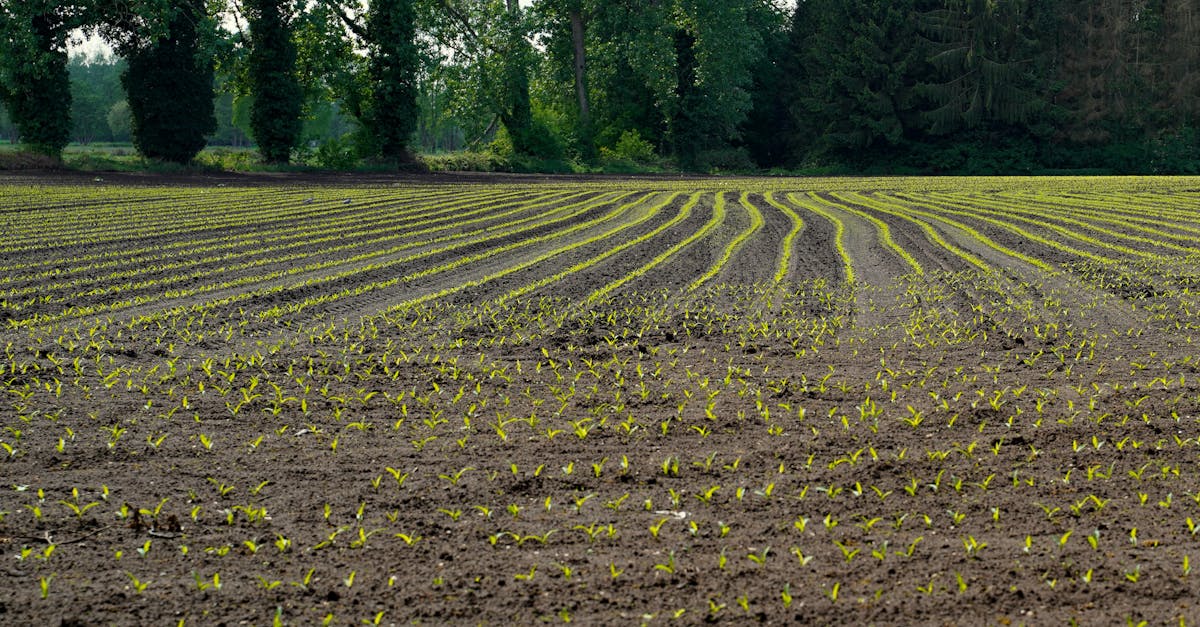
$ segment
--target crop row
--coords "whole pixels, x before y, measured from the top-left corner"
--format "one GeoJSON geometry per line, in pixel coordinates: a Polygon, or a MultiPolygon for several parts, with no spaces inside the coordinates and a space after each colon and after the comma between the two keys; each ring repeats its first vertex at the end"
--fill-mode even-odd
{"type": "MultiPolygon", "coordinates": [[[[288,191],[221,189],[225,222],[246,230],[226,240],[185,218],[171,221],[201,190],[112,190],[146,202],[124,205],[140,224],[179,225],[157,252],[153,232],[122,265],[120,224],[105,223],[41,291],[8,292],[0,341],[0,469],[0,544],[5,612],[18,618],[52,610],[63,622],[246,623],[518,622],[950,622],[1187,624],[1200,588],[1191,560],[1200,558],[1200,480],[1197,260],[1184,234],[1200,227],[1193,194],[1162,194],[1129,180],[1124,191],[1054,180],[1032,193],[1013,181],[882,181],[805,190],[806,181],[624,186],[288,191]],[[189,255],[187,232],[213,249],[189,255]],[[296,199],[328,198],[326,214],[296,199]]],[[[68,210],[85,215],[105,194],[91,189],[71,208],[67,191],[13,189],[0,206],[25,239],[2,262],[29,281],[56,268],[52,239],[84,242],[89,219],[72,231],[68,210]],[[59,230],[43,238],[11,198],[20,194],[59,230]]]]}
{"type": "MultiPolygon", "coordinates": [[[[433,274],[479,275],[474,267],[521,264],[519,250],[580,231],[572,209],[620,201],[617,193],[541,190],[533,194],[501,189],[468,189],[459,194],[432,187],[385,194],[373,189],[272,194],[256,189],[224,189],[210,199],[210,190],[176,190],[168,197],[89,210],[88,205],[69,207],[53,202],[8,215],[13,237],[3,248],[5,276],[0,281],[0,312],[14,324],[31,324],[191,305],[230,305],[257,293],[264,309],[277,299],[306,303],[291,294],[352,294],[376,309],[424,300],[489,282],[479,278],[426,290],[410,284],[433,274]],[[379,281],[368,278],[399,264],[412,269],[379,281]],[[479,252],[466,259],[445,259],[445,253],[466,248],[479,252]]],[[[600,244],[592,260],[570,264],[587,268],[605,261],[617,272],[596,298],[649,273],[693,291],[739,263],[740,250],[774,250],[777,272],[751,271],[754,281],[818,279],[880,285],[897,276],[925,273],[927,269],[988,271],[1017,259],[1040,271],[1058,272],[1080,262],[1110,264],[1198,256],[1191,236],[1200,232],[1200,222],[1184,208],[1161,207],[1157,216],[1144,210],[1154,199],[1126,198],[1128,209],[1109,207],[1101,211],[1073,196],[1041,196],[1025,210],[999,195],[977,200],[965,194],[714,192],[693,199],[707,219],[694,228],[683,224],[680,216],[630,239],[623,229],[605,231],[614,244],[593,236],[537,257],[545,272],[530,267],[524,285],[508,291],[523,294],[559,283],[572,290],[573,273],[564,273],[553,264],[590,244],[600,244]],[[698,262],[698,274],[676,276],[668,258],[698,262]],[[803,267],[812,258],[841,260],[841,268],[803,267]],[[771,219],[788,225],[787,233],[761,228],[771,219]],[[643,249],[662,251],[647,264],[638,264],[643,249]]]]}

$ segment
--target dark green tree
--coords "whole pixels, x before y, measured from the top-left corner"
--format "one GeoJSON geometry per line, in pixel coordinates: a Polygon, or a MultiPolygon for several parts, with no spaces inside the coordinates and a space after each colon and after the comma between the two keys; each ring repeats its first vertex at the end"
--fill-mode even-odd
{"type": "Polygon", "coordinates": [[[243,7],[250,30],[250,41],[246,72],[252,99],[250,118],[251,130],[263,160],[269,163],[288,163],[292,150],[298,145],[303,125],[302,118],[305,96],[296,70],[297,52],[291,25],[291,2],[287,0],[244,0],[243,7]]]}
{"type": "Polygon", "coordinates": [[[695,52],[696,39],[692,33],[684,29],[677,29],[674,36],[675,52],[676,88],[674,114],[670,121],[671,135],[674,145],[674,151],[684,169],[693,170],[702,168],[699,162],[699,156],[702,150],[715,143],[717,130],[710,125],[700,114],[705,98],[703,91],[697,88],[697,60],[695,52]]]}
{"type": "Polygon", "coordinates": [[[921,100],[917,93],[919,81],[928,76],[927,49],[918,33],[916,8],[913,0],[858,0],[851,2],[818,0],[806,3],[820,7],[812,18],[815,29],[807,41],[804,63],[808,76],[806,92],[800,101],[817,138],[809,149],[812,156],[829,155],[840,161],[851,159],[862,161],[862,155],[888,153],[919,132],[921,100]]]}
{"type": "MultiPolygon", "coordinates": [[[[17,138],[17,131],[10,118],[3,104],[4,100],[0,97],[0,140],[15,141],[17,138]]],[[[2,90],[3,86],[0,86],[0,90],[2,90]]]]}
{"type": "Polygon", "coordinates": [[[788,34],[788,41],[783,63],[786,74],[781,88],[785,94],[790,122],[785,128],[789,145],[789,155],[785,162],[791,165],[800,165],[816,143],[818,123],[806,105],[816,97],[812,56],[816,52],[813,47],[818,31],[818,18],[822,3],[817,0],[807,0],[797,3],[793,13],[788,34]]]}
{"type": "Polygon", "coordinates": [[[589,17],[588,27],[594,71],[588,86],[593,98],[592,116],[598,145],[605,147],[631,129],[657,144],[662,152],[674,153],[685,167],[703,169],[749,163],[738,147],[743,125],[751,108],[752,69],[764,58],[763,32],[758,27],[767,21],[758,17],[776,10],[768,0],[676,0],[664,2],[619,1],[599,4],[589,17]]]}
{"type": "Polygon", "coordinates": [[[125,51],[128,66],[122,77],[132,117],[133,143],[141,154],[149,158],[180,163],[190,162],[206,144],[206,135],[216,130],[214,111],[213,68],[212,55],[204,53],[206,40],[214,28],[204,0],[182,0],[173,4],[163,34],[144,43],[133,41],[125,51]]]}
{"type": "Polygon", "coordinates": [[[654,143],[663,154],[671,152],[671,123],[678,110],[678,68],[676,39],[679,29],[679,13],[676,2],[640,2],[636,0],[601,3],[589,23],[593,43],[594,79],[590,85],[593,96],[593,121],[598,146],[613,146],[626,131],[637,131],[641,137],[654,143]]]}
{"type": "Polygon", "coordinates": [[[1046,50],[1037,40],[1038,9],[1032,7],[1028,0],[946,0],[941,6],[922,14],[922,29],[932,40],[933,50],[929,59],[937,71],[937,77],[922,87],[934,105],[926,113],[930,132],[936,135],[947,134],[963,129],[973,129],[996,123],[1027,128],[1036,124],[1048,106],[1048,83],[1044,78],[1040,62],[1046,50]]]}
{"type": "Polygon", "coordinates": [[[416,36],[417,4],[414,0],[373,0],[365,11],[354,15],[339,1],[327,0],[323,9],[310,11],[305,40],[309,50],[304,64],[314,75],[311,85],[323,84],[329,93],[335,94],[348,112],[361,126],[357,139],[359,153],[365,157],[375,157],[394,164],[413,161],[410,148],[420,115],[417,101],[419,72],[423,64],[416,36]],[[353,38],[339,37],[329,26],[325,11],[338,15],[353,38]],[[366,49],[365,57],[355,53],[354,48],[366,49]],[[324,74],[324,79],[316,79],[316,73],[324,74]],[[320,46],[311,45],[319,41],[328,43],[320,46]]]}
{"type": "Polygon", "coordinates": [[[666,122],[659,110],[655,89],[661,88],[665,98],[675,79],[668,71],[673,67],[674,47],[669,45],[671,29],[666,27],[672,7],[659,3],[637,7],[628,2],[604,2],[597,0],[540,0],[534,4],[536,27],[546,57],[533,81],[533,96],[541,111],[549,113],[557,123],[559,132],[580,158],[590,161],[597,155],[597,146],[612,149],[622,135],[632,132],[659,145],[665,138],[666,122]],[[656,56],[656,52],[635,46],[636,32],[650,33],[657,23],[665,39],[644,38],[646,42],[655,41],[664,63],[659,67],[663,81],[652,80],[648,60],[656,56]]]}
{"type": "Polygon", "coordinates": [[[0,2],[0,97],[20,135],[22,144],[29,150],[58,159],[69,140],[71,130],[71,93],[68,68],[67,37],[72,29],[85,25],[89,14],[86,7],[76,3],[47,0],[30,0],[21,2],[0,2]]]}
{"type": "Polygon", "coordinates": [[[366,30],[368,49],[367,72],[369,83],[368,94],[361,113],[361,119],[373,137],[380,157],[389,162],[411,161],[409,149],[419,116],[417,104],[417,74],[421,61],[416,42],[416,13],[413,0],[373,0],[366,16],[366,30]]]}
{"type": "Polygon", "coordinates": [[[541,98],[542,105],[556,112],[570,126],[560,131],[569,140],[575,152],[586,161],[593,161],[596,156],[592,118],[592,99],[589,86],[590,59],[589,54],[589,27],[592,17],[603,3],[592,0],[542,0],[534,5],[534,16],[540,36],[540,43],[545,53],[545,58],[534,80],[535,99],[541,98]]]}
{"type": "Polygon", "coordinates": [[[334,2],[309,3],[307,8],[298,14],[294,26],[298,54],[297,65],[300,82],[305,92],[305,139],[337,142],[346,153],[364,156],[377,156],[376,146],[373,140],[362,146],[340,143],[343,138],[358,129],[360,138],[367,138],[368,134],[361,122],[362,109],[369,94],[369,83],[367,79],[367,59],[356,51],[365,49],[365,16],[357,20],[351,19],[342,6],[334,2]],[[347,19],[354,28],[348,32],[347,19]]]}
{"type": "Polygon", "coordinates": [[[788,14],[769,4],[757,6],[750,14],[753,29],[763,38],[763,60],[750,68],[751,83],[748,88],[751,95],[751,108],[740,129],[741,141],[756,165],[765,169],[787,165],[790,159],[791,147],[790,137],[794,134],[789,108],[790,101],[787,87],[796,69],[791,62],[788,14]]]}
{"type": "Polygon", "coordinates": [[[747,157],[733,148],[740,140],[740,128],[751,108],[751,69],[763,59],[763,34],[755,29],[751,14],[764,2],[751,0],[680,0],[676,18],[677,110],[672,127],[676,151],[682,165],[703,170],[714,168],[747,167],[751,165],[747,157]]]}
{"type": "Polygon", "coordinates": [[[527,28],[522,17],[522,10],[517,0],[506,0],[506,10],[502,13],[500,30],[503,46],[498,59],[500,82],[498,97],[498,113],[512,141],[514,150],[519,154],[536,155],[543,152],[540,135],[544,130],[534,126],[529,74],[534,64],[534,50],[527,38],[527,28]]]}

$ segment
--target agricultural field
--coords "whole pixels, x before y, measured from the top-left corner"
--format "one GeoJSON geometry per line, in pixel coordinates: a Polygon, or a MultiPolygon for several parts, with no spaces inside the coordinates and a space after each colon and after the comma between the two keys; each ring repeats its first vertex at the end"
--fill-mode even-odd
{"type": "Polygon", "coordinates": [[[0,620],[13,624],[697,624],[1198,624],[1200,609],[1200,433],[1200,179],[837,179],[428,183],[225,185],[120,185],[0,179],[0,620]]]}

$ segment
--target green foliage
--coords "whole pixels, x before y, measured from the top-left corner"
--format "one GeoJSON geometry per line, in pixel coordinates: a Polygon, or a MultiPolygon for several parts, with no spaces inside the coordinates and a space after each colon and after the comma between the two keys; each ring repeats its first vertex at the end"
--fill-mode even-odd
{"type": "Polygon", "coordinates": [[[71,77],[72,137],[73,142],[85,144],[95,142],[129,141],[128,121],[122,125],[120,119],[115,119],[117,133],[109,123],[109,116],[125,97],[120,82],[120,76],[125,64],[120,60],[97,54],[90,57],[75,55],[69,60],[68,69],[71,77]]]}
{"type": "Polygon", "coordinates": [[[604,48],[593,65],[596,78],[592,81],[594,142],[601,146],[610,146],[617,142],[623,133],[631,130],[655,146],[662,145],[666,134],[666,121],[659,113],[651,87],[638,80],[629,64],[621,58],[613,58],[604,48]]]}
{"type": "Polygon", "coordinates": [[[291,153],[300,140],[304,94],[296,72],[297,51],[287,13],[287,3],[283,0],[247,0],[243,6],[251,30],[250,49],[247,59],[247,74],[251,94],[254,98],[250,113],[251,130],[263,159],[269,163],[287,163],[291,153]]]}
{"type": "Polygon", "coordinates": [[[68,142],[71,130],[71,91],[67,66],[66,38],[71,29],[83,23],[74,6],[65,6],[43,0],[0,5],[0,97],[20,134],[22,143],[28,150],[57,159],[68,142]]]}
{"type": "Polygon", "coordinates": [[[857,2],[817,2],[814,31],[808,41],[802,59],[809,77],[799,92],[800,114],[810,117],[808,121],[815,131],[809,143],[809,155],[831,154],[843,158],[876,146],[895,146],[919,126],[918,113],[917,83],[926,68],[923,62],[926,52],[916,31],[913,1],[891,2],[869,0],[857,2]]]}
{"type": "Polygon", "coordinates": [[[545,151],[552,143],[548,141],[549,133],[544,125],[535,125],[531,100],[529,72],[533,64],[534,54],[532,46],[526,38],[525,26],[519,6],[511,1],[499,20],[504,46],[498,53],[498,59],[500,83],[498,97],[498,115],[509,136],[514,153],[521,155],[551,157],[545,151]]]}
{"type": "Polygon", "coordinates": [[[724,173],[753,173],[757,168],[746,149],[738,147],[725,147],[698,151],[693,158],[693,167],[695,171],[715,174],[724,173]]]}
{"type": "Polygon", "coordinates": [[[178,5],[170,19],[167,30],[169,34],[133,51],[128,57],[128,66],[122,77],[133,119],[133,140],[139,152],[148,158],[183,163],[191,161],[206,144],[205,136],[216,129],[213,101],[213,68],[211,60],[200,53],[202,41],[201,29],[208,25],[205,2],[201,0],[187,0],[178,5]]]}
{"type": "Polygon", "coordinates": [[[511,160],[490,151],[484,152],[460,151],[429,155],[423,155],[421,158],[427,168],[431,171],[460,171],[493,172],[512,171],[511,160]]]}
{"type": "Polygon", "coordinates": [[[26,149],[57,158],[70,138],[84,143],[132,138],[145,156],[183,162],[207,142],[245,147],[253,133],[267,162],[285,163],[293,154],[307,166],[347,168],[359,157],[392,165],[408,161],[413,144],[429,151],[489,148],[494,158],[446,157],[446,168],[566,170],[575,159],[607,169],[635,171],[663,155],[687,170],[723,172],[789,166],[828,172],[1034,173],[1039,172],[1187,173],[1200,169],[1200,91],[1200,17],[1193,3],[1060,0],[833,0],[775,1],[674,0],[637,4],[593,0],[471,1],[248,0],[240,6],[250,29],[233,35],[219,33],[212,0],[32,0],[0,3],[0,137],[22,140],[26,149]],[[124,99],[113,79],[121,62],[65,58],[69,33],[91,27],[129,61],[120,81],[129,93],[124,99]],[[213,59],[220,71],[216,104],[211,99],[213,59]]]}
{"type": "Polygon", "coordinates": [[[977,131],[969,133],[962,133],[947,141],[935,142],[915,148],[906,160],[919,166],[923,166],[932,172],[979,175],[1018,174],[1031,174],[1038,168],[1039,160],[1038,147],[1032,140],[1015,133],[1006,134],[977,131]]]}
{"type": "Polygon", "coordinates": [[[451,89],[451,109],[468,123],[467,134],[472,145],[487,138],[499,123],[505,129],[508,139],[504,142],[517,154],[535,157],[550,156],[542,153],[560,142],[547,140],[546,124],[536,124],[531,93],[531,73],[537,66],[537,56],[529,38],[533,21],[515,0],[481,3],[448,1],[427,6],[423,19],[428,33],[445,49],[453,50],[455,63],[439,75],[451,89]]]}
{"type": "Polygon", "coordinates": [[[559,160],[563,158],[565,148],[549,127],[539,118],[533,118],[523,130],[519,138],[511,133],[508,126],[500,128],[490,146],[492,152],[507,158],[518,157],[532,157],[551,160],[559,160]]]}
{"type": "Polygon", "coordinates": [[[680,114],[676,116],[674,129],[677,152],[682,164],[694,160],[704,151],[723,152],[740,138],[739,129],[749,113],[752,103],[750,92],[751,69],[763,59],[763,34],[752,25],[750,3],[728,2],[720,0],[684,0],[680,2],[682,14],[676,34],[676,53],[680,70],[677,74],[680,114]]]}
{"type": "Polygon", "coordinates": [[[132,118],[127,101],[123,99],[113,105],[109,110],[106,116],[106,121],[112,138],[117,141],[130,141],[132,130],[132,118]]]}
{"type": "MultiPolygon", "coordinates": [[[[0,96],[0,141],[7,140],[12,140],[9,138],[15,138],[17,132],[4,105],[4,99],[0,96]]],[[[0,83],[0,91],[4,88],[0,83]]]]}
{"type": "Polygon", "coordinates": [[[674,115],[678,105],[675,38],[678,28],[674,3],[670,2],[648,3],[602,3],[593,17],[590,27],[594,36],[600,41],[592,68],[595,72],[591,85],[596,92],[595,113],[598,143],[608,143],[626,129],[635,128],[647,139],[660,144],[667,130],[666,124],[674,115]]]}
{"type": "Polygon", "coordinates": [[[312,159],[316,166],[324,169],[343,170],[353,169],[359,162],[357,149],[352,142],[342,138],[331,138],[319,144],[312,159]]]}
{"type": "Polygon", "coordinates": [[[797,69],[790,57],[790,46],[787,15],[773,6],[755,4],[750,13],[751,27],[763,37],[763,56],[762,61],[751,66],[748,90],[751,97],[751,108],[740,128],[741,142],[759,168],[769,168],[784,165],[789,161],[793,142],[793,126],[789,110],[791,103],[789,88],[795,78],[797,69]]]}
{"type": "Polygon", "coordinates": [[[416,35],[415,24],[416,15],[413,0],[374,0],[367,14],[366,28],[368,48],[367,73],[370,85],[361,118],[375,145],[377,154],[386,161],[399,162],[411,159],[408,148],[417,125],[417,77],[420,61],[415,40],[416,35]]]}
{"type": "Polygon", "coordinates": [[[646,164],[651,162],[655,159],[654,146],[640,136],[637,130],[630,129],[624,132],[612,147],[600,147],[601,157],[607,161],[627,160],[636,163],[646,164]]]}
{"type": "Polygon", "coordinates": [[[564,141],[569,152],[586,161],[593,161],[597,157],[592,112],[592,95],[588,75],[592,61],[588,43],[588,29],[598,3],[582,0],[544,0],[533,6],[533,13],[544,57],[531,85],[533,100],[541,104],[543,114],[550,114],[555,121],[554,130],[564,141]]]}
{"type": "MultiPolygon", "coordinates": [[[[624,131],[633,130],[668,153],[675,153],[684,167],[693,167],[700,152],[727,149],[741,140],[742,127],[753,105],[751,70],[765,57],[764,30],[774,30],[774,37],[779,37],[784,16],[768,2],[735,3],[711,0],[687,0],[636,5],[621,3],[581,3],[587,18],[588,71],[587,82],[592,105],[590,133],[598,146],[613,146],[624,131]]],[[[559,58],[568,58],[568,51],[562,49],[565,31],[558,35],[559,58]]],[[[559,81],[564,84],[569,74],[560,74],[559,81]]],[[[573,78],[568,89],[574,90],[573,78]]]]}
{"type": "Polygon", "coordinates": [[[931,134],[947,134],[964,128],[971,129],[995,122],[1012,125],[1034,125],[1046,106],[1049,85],[1039,77],[1038,56],[1046,54],[1046,49],[1039,46],[1033,26],[1037,23],[1037,11],[1025,0],[948,0],[942,7],[920,15],[922,30],[934,40],[934,49],[928,59],[937,72],[922,88],[936,106],[926,112],[931,134]]]}
{"type": "Polygon", "coordinates": [[[251,144],[249,129],[250,106],[253,98],[236,94],[237,89],[226,75],[221,74],[219,69],[216,74],[214,112],[218,128],[209,137],[209,145],[246,147],[251,144]]]}
{"type": "Polygon", "coordinates": [[[26,151],[0,150],[0,171],[9,170],[41,170],[61,167],[61,161],[56,158],[52,158],[45,155],[26,151]]]}
{"type": "Polygon", "coordinates": [[[1200,130],[1194,127],[1186,126],[1175,133],[1167,135],[1153,143],[1154,155],[1151,160],[1152,171],[1156,173],[1189,174],[1200,174],[1200,130]]]}
{"type": "Polygon", "coordinates": [[[193,163],[203,169],[230,171],[257,171],[269,166],[264,166],[256,157],[255,152],[247,148],[216,147],[205,149],[194,158],[193,163]]]}

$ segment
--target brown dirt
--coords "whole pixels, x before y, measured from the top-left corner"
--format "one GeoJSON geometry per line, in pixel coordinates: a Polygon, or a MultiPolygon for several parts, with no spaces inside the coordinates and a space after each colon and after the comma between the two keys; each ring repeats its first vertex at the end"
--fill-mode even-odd
{"type": "MultiPolygon", "coordinates": [[[[660,264],[654,257],[685,240],[713,215],[709,194],[687,219],[609,257],[603,252],[654,232],[678,214],[686,195],[642,221],[642,210],[681,187],[661,180],[610,187],[658,193],[621,213],[600,187],[581,197],[600,201],[569,221],[553,221],[563,203],[469,226],[435,217],[433,206],[453,199],[433,176],[418,182],[303,179],[304,188],[277,188],[273,177],[205,190],[206,179],[157,191],[133,177],[96,191],[80,180],[77,204],[9,176],[0,208],[0,261],[10,279],[0,285],[0,386],[0,475],[0,620],[12,624],[318,624],[331,615],[334,624],[667,623],[943,624],[1194,623],[1200,580],[1183,566],[1200,557],[1200,469],[1197,465],[1200,361],[1196,354],[1198,260],[1121,258],[1121,267],[1090,262],[963,218],[996,241],[1055,264],[1051,274],[996,252],[943,224],[938,232],[996,267],[990,274],[972,270],[909,221],[873,212],[927,270],[922,278],[874,239],[874,225],[846,211],[860,285],[841,285],[832,224],[808,212],[787,283],[770,284],[789,223],[748,184],[765,226],[695,294],[679,291],[710,268],[750,219],[731,193],[728,222],[660,264]],[[65,308],[119,302],[125,291],[87,295],[86,290],[132,281],[167,280],[187,269],[197,275],[175,288],[215,285],[215,289],[166,297],[152,284],[128,289],[147,300],[98,312],[65,308]],[[399,262],[487,226],[509,233],[489,242],[399,262]],[[352,257],[380,247],[375,229],[414,247],[370,262],[352,257]],[[218,209],[206,225],[154,208],[183,203],[218,209]],[[343,229],[338,252],[287,235],[343,229]],[[381,282],[472,255],[480,260],[412,281],[381,282]],[[177,245],[226,235],[222,261],[177,245]],[[536,261],[539,255],[621,226],[612,237],[536,261]],[[649,264],[646,274],[591,302],[589,295],[649,264]],[[606,221],[525,247],[510,246],[610,215],[606,221]],[[88,223],[106,205],[121,211],[124,222],[88,223]],[[329,265],[280,278],[268,274],[319,261],[329,265]],[[234,222],[254,206],[265,212],[259,224],[234,222]],[[562,273],[519,298],[496,299],[562,273]],[[275,260],[272,251],[287,243],[299,257],[275,260]],[[221,275],[216,268],[258,260],[244,271],[221,275]],[[468,289],[412,303],[471,280],[468,289]],[[422,215],[431,233],[409,235],[422,215]],[[340,298],[286,308],[327,293],[340,298]]],[[[488,178],[522,186],[525,197],[583,188],[534,185],[533,178],[488,178]]],[[[863,188],[901,206],[920,199],[863,188]]],[[[808,189],[812,181],[779,181],[777,190],[808,189]]],[[[461,195],[489,191],[460,176],[461,195]]],[[[1197,207],[1195,192],[1176,192],[1180,205],[1197,207]]]]}

